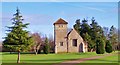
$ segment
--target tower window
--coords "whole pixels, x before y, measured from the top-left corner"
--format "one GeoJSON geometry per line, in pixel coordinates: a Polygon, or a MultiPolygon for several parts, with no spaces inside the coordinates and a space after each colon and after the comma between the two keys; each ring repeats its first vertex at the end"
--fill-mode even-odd
{"type": "Polygon", "coordinates": [[[59,27],[61,27],[60,24],[59,27]]]}
{"type": "Polygon", "coordinates": [[[63,25],[60,26],[63,27],[63,25]]]}
{"type": "Polygon", "coordinates": [[[73,39],[72,41],[72,45],[75,46],[77,46],[77,39],[73,39]]]}
{"type": "Polygon", "coordinates": [[[60,42],[60,46],[63,46],[63,42],[60,42]]]}
{"type": "Polygon", "coordinates": [[[63,25],[59,25],[59,27],[63,27],[63,25]]]}

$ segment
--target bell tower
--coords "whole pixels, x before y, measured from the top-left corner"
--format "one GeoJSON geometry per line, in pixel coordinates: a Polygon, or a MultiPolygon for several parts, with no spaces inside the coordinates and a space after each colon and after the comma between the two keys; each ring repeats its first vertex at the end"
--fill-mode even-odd
{"type": "Polygon", "coordinates": [[[67,28],[68,30],[67,25],[68,23],[64,20],[60,18],[61,19],[59,19],[53,24],[54,26],[54,39],[55,49],[55,53],[62,52],[67,52],[67,42],[66,38],[67,34],[67,28]]]}

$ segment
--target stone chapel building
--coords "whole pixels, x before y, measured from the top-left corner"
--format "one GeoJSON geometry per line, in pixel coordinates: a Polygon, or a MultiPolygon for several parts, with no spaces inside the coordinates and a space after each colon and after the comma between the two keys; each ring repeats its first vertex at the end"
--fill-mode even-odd
{"type": "Polygon", "coordinates": [[[87,52],[87,44],[86,42],[85,44],[83,39],[77,32],[74,28],[72,30],[68,31],[68,29],[67,24],[69,23],[64,20],[60,18],[60,19],[57,20],[54,24],[54,39],[55,49],[55,53],[66,52],[78,52],[76,53],[81,52],[87,52]]]}

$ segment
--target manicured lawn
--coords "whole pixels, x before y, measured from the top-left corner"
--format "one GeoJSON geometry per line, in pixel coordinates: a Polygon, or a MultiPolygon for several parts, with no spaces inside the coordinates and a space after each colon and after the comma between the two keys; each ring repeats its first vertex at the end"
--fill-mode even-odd
{"type": "Polygon", "coordinates": [[[82,63],[118,63],[118,54],[114,54],[116,55],[109,56],[102,58],[91,60],[89,60],[82,63]]]}
{"type": "MultiPolygon", "coordinates": [[[[62,62],[68,60],[72,60],[82,58],[89,57],[97,55],[95,52],[90,53],[90,52],[86,53],[69,53],[55,54],[46,54],[48,55],[44,54],[40,54],[36,55],[32,54],[21,54],[21,62],[24,63],[57,63],[62,62]]],[[[3,54],[2,57],[2,62],[5,63],[16,63],[17,55],[18,54],[13,54],[5,53],[5,52],[1,54],[3,54]]]]}
{"type": "MultiPolygon", "coordinates": [[[[103,55],[101,54],[97,54],[94,52],[88,52],[86,53],[68,53],[54,54],[46,54],[48,55],[44,54],[40,54],[36,55],[32,54],[21,54],[21,63],[50,63],[48,64],[46,65],[51,65],[51,63],[59,63],[65,61],[77,59],[84,58],[88,58],[89,57],[103,55]]],[[[7,52],[3,52],[5,53],[2,53],[2,62],[5,63],[16,63],[17,58],[17,54],[11,54],[7,52]]],[[[114,56],[106,57],[102,59],[94,60],[91,62],[91,61],[87,61],[85,62],[88,63],[86,62],[91,63],[89,62],[93,63],[92,62],[94,63],[99,62],[103,62],[104,60],[105,64],[107,62],[117,62],[118,58],[118,56],[116,55],[114,56]]]]}

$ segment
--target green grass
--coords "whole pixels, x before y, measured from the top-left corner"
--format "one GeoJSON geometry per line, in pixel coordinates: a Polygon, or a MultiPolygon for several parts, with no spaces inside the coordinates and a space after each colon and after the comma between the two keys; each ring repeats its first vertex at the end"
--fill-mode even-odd
{"type": "MultiPolygon", "coordinates": [[[[99,54],[99,55],[94,52],[87,52],[87,53],[61,53],[61,54],[48,54],[46,55],[46,54],[38,54],[38,55],[34,55],[34,54],[21,54],[21,63],[49,63],[49,65],[51,65],[51,63],[59,63],[64,61],[68,61],[68,60],[80,59],[80,58],[88,58],[88,57],[92,57],[92,56],[98,56],[103,54],[99,54]]],[[[17,60],[17,54],[11,54],[7,52],[2,53],[2,61],[3,63],[16,63],[16,60],[17,60]]],[[[96,62],[102,62],[102,60],[104,61],[104,60],[108,60],[104,62],[108,62],[108,61],[111,61],[112,62],[112,59],[114,62],[117,62],[116,58],[117,59],[117,56],[105,57],[104,60],[103,59],[93,60],[92,62],[96,63],[96,62]],[[109,60],[109,59],[111,59],[109,60]]],[[[86,62],[91,62],[91,61],[86,61],[86,62]]],[[[48,65],[48,64],[47,65],[48,65]]]]}
{"type": "MultiPolygon", "coordinates": [[[[69,53],[55,54],[46,54],[48,55],[44,54],[40,54],[36,55],[32,54],[21,54],[21,62],[24,63],[57,63],[69,60],[72,60],[82,58],[90,57],[96,55],[98,55],[94,52],[90,53],[90,52],[86,53],[69,53]]],[[[5,63],[16,63],[17,55],[17,54],[1,53],[3,54],[2,57],[2,62],[5,63]]]]}
{"type": "Polygon", "coordinates": [[[102,58],[91,60],[89,60],[82,63],[118,63],[118,55],[111,55],[113,56],[109,56],[102,58]]]}

